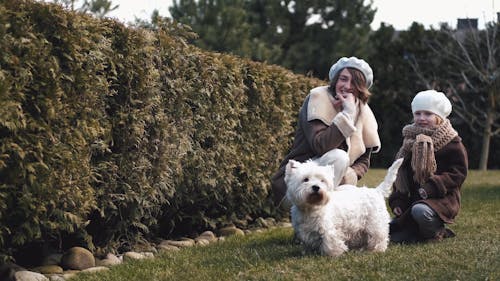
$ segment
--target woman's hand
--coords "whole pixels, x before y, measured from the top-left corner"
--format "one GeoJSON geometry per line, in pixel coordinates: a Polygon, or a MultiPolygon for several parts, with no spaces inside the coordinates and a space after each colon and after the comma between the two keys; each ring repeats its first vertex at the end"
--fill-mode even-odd
{"type": "Polygon", "coordinates": [[[340,95],[336,94],[334,97],[333,102],[332,100],[332,105],[333,105],[337,112],[341,112],[343,108],[342,103],[344,102],[337,97],[340,95]]]}
{"type": "Polygon", "coordinates": [[[393,213],[397,216],[399,217],[402,213],[402,209],[400,207],[396,207],[393,209],[393,213]]]}
{"type": "MultiPolygon", "coordinates": [[[[335,97],[336,100],[338,100],[337,106],[342,105],[341,106],[342,111],[346,114],[354,121],[356,116],[356,110],[355,97],[353,93],[343,92],[342,93],[338,93],[335,97]]],[[[334,102],[334,106],[336,106],[336,102],[334,102]]],[[[337,107],[335,108],[338,109],[337,107]]]]}

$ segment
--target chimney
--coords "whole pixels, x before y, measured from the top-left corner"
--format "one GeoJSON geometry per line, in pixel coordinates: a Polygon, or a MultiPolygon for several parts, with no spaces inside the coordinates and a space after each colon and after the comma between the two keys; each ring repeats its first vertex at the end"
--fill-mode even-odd
{"type": "Polygon", "coordinates": [[[473,29],[476,30],[478,29],[478,19],[476,18],[459,18],[457,21],[457,30],[473,29]]]}

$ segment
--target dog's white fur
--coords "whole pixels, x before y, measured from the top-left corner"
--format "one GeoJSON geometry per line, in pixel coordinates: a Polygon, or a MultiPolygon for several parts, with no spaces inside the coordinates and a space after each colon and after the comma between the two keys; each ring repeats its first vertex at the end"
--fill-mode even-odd
{"type": "Polygon", "coordinates": [[[389,242],[389,225],[390,217],[385,204],[385,200],[390,194],[392,185],[396,178],[397,172],[403,160],[398,158],[391,166],[383,182],[377,188],[359,187],[351,185],[344,185],[334,188],[334,165],[322,166],[313,161],[301,163],[291,159],[286,167],[285,180],[287,187],[287,198],[292,204],[291,214],[292,224],[296,235],[308,250],[318,251],[322,254],[335,257],[340,255],[350,249],[365,249],[369,251],[382,252],[386,250],[389,242]]]}

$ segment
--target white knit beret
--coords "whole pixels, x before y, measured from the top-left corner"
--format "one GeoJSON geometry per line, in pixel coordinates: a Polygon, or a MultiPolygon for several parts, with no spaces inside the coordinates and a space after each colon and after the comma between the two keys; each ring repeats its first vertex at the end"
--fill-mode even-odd
{"type": "Polygon", "coordinates": [[[341,57],[336,63],[331,66],[329,73],[329,78],[331,82],[336,74],[343,69],[347,67],[356,69],[362,72],[365,78],[366,82],[366,87],[369,88],[373,85],[373,72],[371,68],[367,62],[362,59],[358,59],[357,57],[351,57],[349,58],[345,57],[341,57]]]}
{"type": "Polygon", "coordinates": [[[452,110],[452,106],[448,98],[442,92],[438,92],[434,90],[425,90],[427,91],[422,91],[418,93],[414,98],[411,104],[413,114],[414,112],[421,110],[428,111],[433,113],[439,116],[443,119],[449,116],[452,110]]]}

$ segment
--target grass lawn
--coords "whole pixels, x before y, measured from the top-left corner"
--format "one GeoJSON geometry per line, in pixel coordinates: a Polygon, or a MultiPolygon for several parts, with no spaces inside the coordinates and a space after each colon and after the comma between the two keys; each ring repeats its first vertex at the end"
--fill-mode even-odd
{"type": "MultiPolygon", "coordinates": [[[[156,280],[310,280],[500,280],[500,179],[500,171],[470,171],[468,178],[462,189],[462,208],[455,224],[449,227],[457,233],[457,237],[433,244],[403,245],[390,245],[385,253],[350,252],[338,258],[333,258],[314,255],[303,255],[300,246],[292,243],[293,232],[291,228],[278,228],[241,237],[232,237],[221,243],[215,243],[208,246],[188,248],[178,252],[161,255],[152,260],[138,261],[113,267],[108,272],[89,274],[80,274],[72,280],[78,281],[89,280],[139,280],[143,281],[156,280]]],[[[374,187],[383,177],[386,171],[373,169],[366,176],[363,183],[374,187]]]]}

